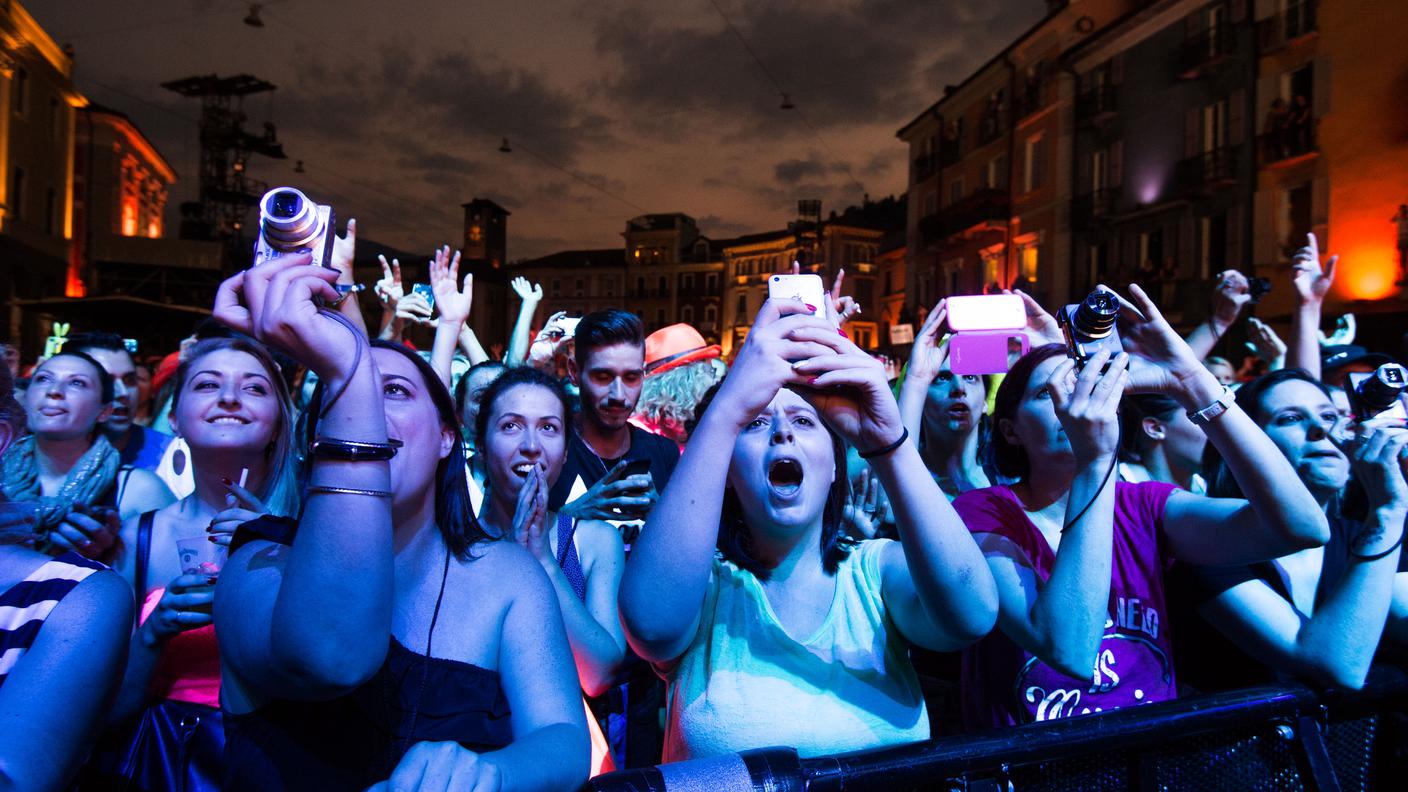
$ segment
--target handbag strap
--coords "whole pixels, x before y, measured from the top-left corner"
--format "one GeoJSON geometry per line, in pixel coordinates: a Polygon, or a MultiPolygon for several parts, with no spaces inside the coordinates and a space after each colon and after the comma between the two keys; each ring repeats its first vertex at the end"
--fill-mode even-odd
{"type": "Polygon", "coordinates": [[[135,565],[135,593],[137,597],[139,609],[144,603],[147,593],[147,581],[152,530],[156,511],[152,510],[139,515],[135,565]]]}

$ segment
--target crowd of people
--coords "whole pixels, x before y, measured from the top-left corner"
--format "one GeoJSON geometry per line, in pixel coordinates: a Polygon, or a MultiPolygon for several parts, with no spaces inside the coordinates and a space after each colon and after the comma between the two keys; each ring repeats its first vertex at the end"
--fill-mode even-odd
{"type": "Polygon", "coordinates": [[[1314,238],[1293,259],[1291,337],[1245,314],[1254,297],[1248,278],[1232,269],[1218,275],[1207,320],[1181,336],[1137,284],[1118,294],[1120,345],[1077,355],[1050,307],[1021,292],[1029,349],[996,374],[954,373],[943,299],[927,313],[898,378],[845,332],[855,304],[834,287],[819,306],[783,298],[765,302],[732,362],[687,324],[645,333],[637,314],[617,309],[536,319],[542,288],[515,280],[521,307],[511,336],[487,350],[468,325],[474,286],[448,247],[434,252],[427,290],[404,288],[399,262],[383,260],[383,278],[362,298],[350,287],[353,232],[337,240],[331,268],[293,252],[247,269],[221,284],[210,320],[164,359],[139,361],[120,335],[86,331],[28,369],[12,354],[0,372],[0,448],[4,448],[0,574],[0,789],[224,789],[567,790],[602,772],[786,744],[811,757],[1069,717],[1281,679],[1356,689],[1382,651],[1408,642],[1408,577],[1401,550],[1408,506],[1406,396],[1366,403],[1346,375],[1392,370],[1393,358],[1318,332],[1337,259],[1322,260],[1314,238]],[[1243,320],[1253,362],[1235,366],[1211,352],[1243,320]],[[368,298],[382,306],[380,326],[362,318],[368,298]],[[417,326],[434,340],[421,352],[407,340],[417,326]]]}

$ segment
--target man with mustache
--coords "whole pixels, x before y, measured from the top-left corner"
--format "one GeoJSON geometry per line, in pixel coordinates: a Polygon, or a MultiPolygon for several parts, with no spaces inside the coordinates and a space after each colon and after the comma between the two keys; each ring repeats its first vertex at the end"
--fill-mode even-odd
{"type": "Polygon", "coordinates": [[[72,335],[64,344],[64,350],[84,353],[96,360],[114,380],[115,388],[112,416],[101,424],[101,430],[115,449],[119,451],[121,464],[156,472],[173,437],[134,422],[138,404],[138,374],[133,357],[122,337],[114,333],[104,332],[91,332],[72,335]]]}

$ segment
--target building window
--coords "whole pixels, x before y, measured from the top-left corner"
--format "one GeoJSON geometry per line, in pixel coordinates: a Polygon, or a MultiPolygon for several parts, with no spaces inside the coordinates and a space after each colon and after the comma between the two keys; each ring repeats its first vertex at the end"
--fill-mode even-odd
{"type": "Polygon", "coordinates": [[[949,198],[948,202],[950,205],[957,203],[962,200],[964,193],[964,183],[961,177],[951,181],[949,185],[949,198]]]}
{"type": "Polygon", "coordinates": [[[1155,272],[1163,265],[1163,234],[1162,229],[1156,229],[1139,235],[1139,265],[1142,270],[1152,267],[1155,272]]]}
{"type": "Polygon", "coordinates": [[[988,293],[995,288],[999,289],[1003,286],[1004,272],[1004,251],[999,249],[992,251],[985,251],[981,254],[983,267],[983,293],[988,293]]]}
{"type": "Polygon", "coordinates": [[[716,324],[717,318],[717,309],[713,304],[705,305],[704,316],[705,330],[712,330],[716,324]]]}
{"type": "Polygon", "coordinates": [[[687,304],[681,307],[680,319],[683,323],[692,325],[694,321],[694,307],[687,304]]]}
{"type": "Polygon", "coordinates": [[[1027,139],[1025,145],[1025,161],[1023,184],[1023,192],[1030,192],[1040,187],[1044,181],[1045,157],[1045,142],[1043,136],[1034,136],[1027,139]]]}
{"type": "Polygon", "coordinates": [[[746,322],[748,313],[747,306],[747,295],[746,292],[737,295],[736,315],[739,322],[746,322]]]}
{"type": "Polygon", "coordinates": [[[923,195],[923,200],[921,217],[927,217],[936,214],[938,206],[938,193],[935,191],[928,191],[923,195]]]}
{"type": "Polygon", "coordinates": [[[13,96],[13,110],[16,116],[25,117],[28,100],[28,73],[23,67],[17,67],[14,73],[12,86],[13,96]]]}
{"type": "Polygon", "coordinates": [[[666,277],[662,276],[658,278],[658,294],[663,297],[668,295],[668,281],[666,277]]]}
{"type": "Polygon", "coordinates": [[[636,288],[636,296],[642,296],[646,290],[644,277],[637,277],[636,288]]]}
{"type": "Polygon", "coordinates": [[[1034,284],[1037,279],[1039,268],[1039,244],[1033,243],[1020,249],[1020,269],[1022,279],[1028,284],[1034,284]]]}
{"type": "Polygon", "coordinates": [[[1216,215],[1202,218],[1201,223],[1200,274],[1201,279],[1209,279],[1214,271],[1222,269],[1221,262],[1227,256],[1228,236],[1228,221],[1226,213],[1220,213],[1216,215]]]}
{"type": "Polygon", "coordinates": [[[1100,149],[1092,152],[1090,176],[1092,192],[1097,192],[1106,188],[1107,184],[1108,162],[1108,150],[1100,149]]]}
{"type": "Polygon", "coordinates": [[[1003,186],[1002,168],[1003,158],[999,156],[988,161],[985,168],[984,179],[984,187],[991,189],[997,189],[1003,186]]]}
{"type": "Polygon", "coordinates": [[[706,291],[711,295],[716,294],[718,287],[717,274],[711,273],[706,276],[706,291]]]}
{"type": "Polygon", "coordinates": [[[1228,100],[1222,100],[1203,107],[1201,112],[1202,130],[1202,145],[1200,150],[1205,153],[1215,151],[1226,146],[1227,140],[1228,114],[1228,100]]]}
{"type": "Polygon", "coordinates": [[[25,216],[24,208],[25,172],[23,168],[17,166],[13,169],[10,190],[10,204],[13,217],[20,218],[25,216]]]}
{"type": "Polygon", "coordinates": [[[609,276],[603,279],[604,292],[606,297],[614,297],[615,292],[617,285],[616,276],[609,276]]]}
{"type": "Polygon", "coordinates": [[[694,289],[694,277],[693,273],[686,273],[681,276],[681,292],[692,292],[694,289]]]}
{"type": "Polygon", "coordinates": [[[575,293],[577,297],[582,297],[584,290],[584,282],[582,278],[575,278],[575,293]]]}
{"type": "Polygon", "coordinates": [[[665,309],[657,309],[656,316],[655,326],[657,329],[666,325],[666,313],[665,309]]]}

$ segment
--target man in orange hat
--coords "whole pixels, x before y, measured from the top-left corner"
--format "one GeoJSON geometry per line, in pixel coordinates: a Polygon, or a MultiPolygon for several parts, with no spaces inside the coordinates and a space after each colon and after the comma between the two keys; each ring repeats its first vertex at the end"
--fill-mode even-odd
{"type": "Polygon", "coordinates": [[[728,368],[721,359],[721,347],[710,344],[689,324],[675,324],[653,332],[645,341],[645,378],[632,422],[642,428],[683,445],[687,437],[686,427],[693,418],[696,406],[708,390],[722,379],[728,368]]]}

